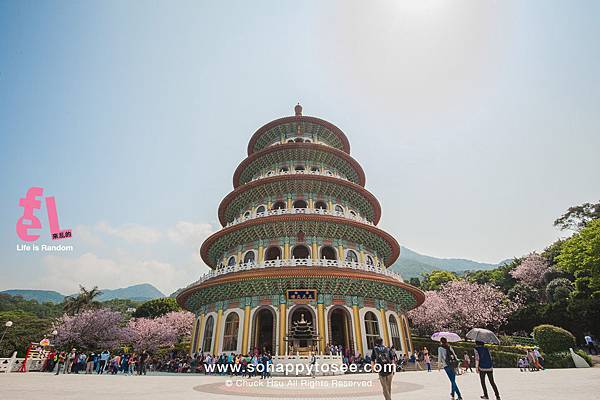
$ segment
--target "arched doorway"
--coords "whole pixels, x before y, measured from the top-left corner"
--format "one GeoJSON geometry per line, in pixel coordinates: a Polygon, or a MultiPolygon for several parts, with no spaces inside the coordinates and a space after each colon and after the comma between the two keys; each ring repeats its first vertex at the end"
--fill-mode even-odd
{"type": "Polygon", "coordinates": [[[306,201],[304,200],[298,199],[300,200],[296,200],[293,204],[293,208],[300,208],[304,209],[308,206],[306,201]]]}
{"type": "Polygon", "coordinates": [[[328,343],[336,346],[342,345],[344,349],[350,349],[353,353],[354,348],[351,319],[350,314],[347,310],[340,306],[335,306],[329,313],[329,319],[328,323],[329,329],[329,339],[328,343]]]}
{"type": "Polygon", "coordinates": [[[327,204],[323,201],[316,201],[314,205],[315,209],[327,210],[327,204]]]}
{"type": "Polygon", "coordinates": [[[223,345],[222,348],[223,352],[230,351],[237,351],[238,338],[239,326],[239,317],[237,313],[231,312],[227,317],[225,321],[223,341],[223,345]]]}
{"type": "Polygon", "coordinates": [[[275,260],[277,259],[281,259],[281,250],[279,246],[271,246],[266,250],[265,255],[265,261],[275,260]]]}
{"type": "Polygon", "coordinates": [[[323,246],[321,250],[321,259],[332,260],[336,260],[336,253],[332,246],[323,246]]]}
{"type": "Polygon", "coordinates": [[[310,252],[307,246],[302,245],[298,245],[293,248],[292,253],[293,258],[298,259],[308,259],[310,256],[310,252]]]}
{"type": "MultiPolygon", "coordinates": [[[[275,314],[268,306],[260,309],[255,312],[253,326],[254,331],[253,338],[253,348],[257,349],[262,352],[265,351],[273,354],[273,350],[275,347],[275,314]]],[[[244,348],[241,352],[245,352],[244,348]]]]}
{"type": "Polygon", "coordinates": [[[393,346],[396,351],[401,351],[406,354],[406,352],[402,345],[401,340],[401,336],[397,320],[394,316],[390,314],[389,317],[390,334],[393,346]]]}
{"type": "MultiPolygon", "coordinates": [[[[299,321],[303,318],[312,327],[312,331],[315,336],[317,333],[316,318],[314,314],[312,309],[307,306],[303,305],[297,305],[292,308],[289,316],[288,325],[288,333],[290,333],[294,324],[299,321]]],[[[301,340],[298,344],[300,348],[304,348],[310,345],[309,341],[301,340]]]]}
{"type": "Polygon", "coordinates": [[[274,210],[281,209],[286,209],[286,203],[282,201],[277,201],[272,205],[272,209],[274,210]]]}

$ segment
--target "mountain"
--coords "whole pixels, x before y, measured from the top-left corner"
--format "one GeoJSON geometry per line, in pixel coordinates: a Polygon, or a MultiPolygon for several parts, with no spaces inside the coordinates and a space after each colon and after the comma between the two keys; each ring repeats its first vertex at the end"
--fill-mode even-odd
{"type": "Polygon", "coordinates": [[[423,274],[428,273],[434,270],[446,270],[459,273],[469,270],[486,270],[493,269],[506,262],[507,260],[497,264],[482,263],[467,259],[445,258],[439,258],[423,255],[416,252],[405,247],[401,247],[400,258],[389,268],[393,271],[400,273],[406,279],[414,277],[419,277],[423,274]]]}
{"type": "Polygon", "coordinates": [[[11,290],[0,291],[1,294],[6,294],[14,296],[20,296],[26,300],[35,300],[39,303],[44,303],[48,302],[55,303],[61,303],[64,299],[65,295],[59,293],[59,292],[47,290],[31,290],[11,289],[11,290]]]}
{"type": "MultiPolygon", "coordinates": [[[[126,299],[140,301],[145,301],[164,297],[166,296],[151,284],[139,284],[123,288],[115,289],[101,289],[102,294],[98,298],[99,301],[106,301],[114,299],[126,299]]],[[[20,296],[27,300],[35,300],[41,303],[48,302],[61,303],[66,296],[55,291],[41,290],[28,290],[12,289],[0,292],[1,293],[16,296],[20,296]]]]}
{"type": "Polygon", "coordinates": [[[101,289],[102,294],[98,298],[99,301],[105,301],[113,299],[127,299],[139,301],[145,301],[165,297],[165,295],[152,285],[147,283],[145,284],[140,284],[118,289],[101,289]]]}

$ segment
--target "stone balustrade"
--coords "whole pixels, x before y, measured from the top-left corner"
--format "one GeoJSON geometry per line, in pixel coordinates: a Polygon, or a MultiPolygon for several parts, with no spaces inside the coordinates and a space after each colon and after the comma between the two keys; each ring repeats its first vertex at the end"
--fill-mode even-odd
{"type": "Polygon", "coordinates": [[[309,208],[290,208],[288,209],[275,209],[253,214],[248,216],[242,216],[228,223],[226,227],[232,226],[249,220],[264,217],[278,215],[292,215],[301,214],[324,215],[335,216],[345,218],[363,223],[371,226],[375,226],[374,223],[364,218],[357,215],[354,215],[347,211],[343,212],[332,210],[309,208]]]}

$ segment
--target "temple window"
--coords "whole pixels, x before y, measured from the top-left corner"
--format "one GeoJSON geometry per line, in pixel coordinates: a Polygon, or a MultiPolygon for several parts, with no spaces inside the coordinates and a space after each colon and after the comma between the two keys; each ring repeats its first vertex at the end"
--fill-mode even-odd
{"type": "Polygon", "coordinates": [[[286,209],[286,203],[282,201],[278,201],[274,203],[272,207],[273,210],[282,209],[286,209]]]}
{"type": "Polygon", "coordinates": [[[292,253],[293,258],[298,259],[306,259],[310,257],[310,252],[307,246],[302,245],[298,245],[293,248],[292,253]]]}
{"type": "Polygon", "coordinates": [[[246,254],[244,256],[244,263],[254,263],[255,259],[255,254],[253,250],[246,252],[246,254]]]}
{"type": "Polygon", "coordinates": [[[318,209],[327,210],[327,204],[323,201],[317,201],[314,205],[315,209],[318,209]]]}
{"type": "Polygon", "coordinates": [[[276,246],[270,246],[265,252],[265,261],[275,260],[281,258],[281,251],[280,247],[276,246]]]}
{"type": "Polygon", "coordinates": [[[293,208],[307,208],[307,202],[303,200],[296,200],[293,204],[293,208]]]}
{"type": "Polygon", "coordinates": [[[332,260],[336,260],[336,254],[335,249],[334,249],[330,246],[323,246],[321,250],[321,258],[323,259],[332,260]]]}
{"type": "Polygon", "coordinates": [[[239,318],[238,313],[232,312],[227,316],[224,327],[223,346],[222,351],[237,351],[237,342],[239,326],[239,318]]]}
{"type": "Polygon", "coordinates": [[[370,350],[375,347],[375,342],[380,336],[378,322],[377,318],[373,312],[370,311],[365,314],[365,332],[367,344],[367,348],[370,350]]]}
{"type": "Polygon", "coordinates": [[[352,250],[348,250],[346,256],[346,261],[351,262],[358,262],[358,257],[356,252],[352,250]]]}
{"type": "Polygon", "coordinates": [[[230,266],[235,266],[236,262],[236,260],[234,256],[231,256],[228,260],[228,261],[227,265],[230,266]]]}

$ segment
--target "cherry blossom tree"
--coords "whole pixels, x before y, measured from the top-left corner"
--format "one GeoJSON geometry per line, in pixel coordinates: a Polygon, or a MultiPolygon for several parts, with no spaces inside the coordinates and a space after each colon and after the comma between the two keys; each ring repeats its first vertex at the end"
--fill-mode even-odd
{"type": "Polygon", "coordinates": [[[156,319],[161,323],[172,327],[176,332],[179,338],[191,336],[191,332],[195,317],[193,313],[186,311],[174,311],[166,314],[156,319]]]}
{"type": "Polygon", "coordinates": [[[91,310],[86,310],[72,316],[66,314],[59,318],[55,323],[55,328],[57,332],[56,341],[57,346],[62,347],[75,347],[79,349],[89,350],[112,349],[119,346],[123,339],[125,333],[123,327],[123,317],[121,313],[107,309],[95,309],[91,310]]]}
{"type": "Polygon", "coordinates": [[[550,270],[550,268],[546,260],[541,256],[535,253],[532,253],[525,258],[510,274],[519,281],[534,287],[538,287],[542,285],[544,281],[544,274],[550,270]]]}
{"type": "Polygon", "coordinates": [[[436,331],[447,330],[462,334],[475,327],[486,328],[497,331],[507,320],[508,316],[520,306],[518,299],[511,301],[499,290],[488,284],[470,283],[463,280],[447,282],[439,291],[427,291],[425,302],[419,307],[407,313],[419,333],[428,335],[436,331]]]}
{"type": "Polygon", "coordinates": [[[127,342],[131,344],[136,351],[154,351],[161,347],[165,347],[172,346],[176,343],[178,338],[177,331],[175,327],[167,324],[159,318],[154,319],[146,318],[132,318],[127,325],[127,342]]]}

